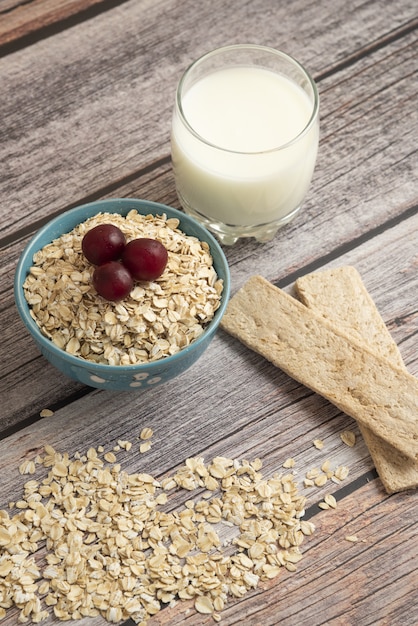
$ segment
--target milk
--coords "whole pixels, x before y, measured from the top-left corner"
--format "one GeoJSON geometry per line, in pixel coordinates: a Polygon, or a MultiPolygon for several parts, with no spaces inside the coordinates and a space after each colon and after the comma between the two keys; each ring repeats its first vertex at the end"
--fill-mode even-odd
{"type": "Polygon", "coordinates": [[[182,96],[183,119],[175,112],[172,129],[172,158],[178,192],[183,205],[216,222],[243,227],[274,222],[284,218],[298,208],[305,196],[313,174],[318,144],[318,123],[313,123],[307,128],[314,108],[313,103],[303,89],[286,77],[267,69],[247,66],[217,70],[194,83],[182,96]]]}

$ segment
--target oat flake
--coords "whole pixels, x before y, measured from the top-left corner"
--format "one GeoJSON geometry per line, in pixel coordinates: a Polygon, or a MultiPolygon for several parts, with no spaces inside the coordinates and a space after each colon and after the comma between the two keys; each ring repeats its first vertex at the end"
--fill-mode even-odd
{"type": "MultiPolygon", "coordinates": [[[[85,454],[60,452],[46,444],[37,464],[44,475],[31,478],[25,483],[21,498],[14,505],[19,511],[12,516],[7,510],[0,510],[0,596],[4,607],[18,609],[18,623],[41,623],[52,612],[59,621],[101,616],[112,624],[129,619],[142,626],[165,605],[181,600],[191,600],[199,613],[211,615],[216,622],[221,620],[220,613],[231,597],[240,598],[263,581],[276,577],[284,569],[294,573],[302,556],[300,547],[305,537],[312,534],[315,527],[311,522],[302,522],[306,499],[300,495],[292,474],[277,474],[265,479],[260,473],[261,461],[248,462],[219,456],[207,464],[202,457],[189,458],[175,473],[159,481],[149,473],[127,473],[115,461],[114,453],[91,448],[85,454]],[[170,504],[168,490],[199,490],[197,494],[191,494],[184,508],[161,510],[160,505],[170,504]],[[44,557],[36,562],[33,555],[40,549],[44,557]],[[204,497],[200,494],[210,486],[213,490],[204,497]]],[[[7,610],[0,612],[3,619],[7,610]]]]}
{"type": "Polygon", "coordinates": [[[129,365],[157,360],[176,353],[201,335],[220,304],[223,282],[216,274],[208,244],[185,234],[178,227],[180,221],[163,215],[157,216],[140,214],[133,209],[126,217],[111,213],[101,213],[87,220],[43,248],[34,255],[33,264],[23,286],[26,299],[31,309],[31,314],[43,334],[57,346],[70,354],[92,362],[116,365],[129,365]],[[168,251],[168,262],[164,273],[153,282],[136,282],[130,295],[121,302],[109,302],[97,295],[92,284],[93,265],[86,260],[82,252],[81,245],[84,233],[102,223],[110,223],[120,227],[128,242],[134,238],[147,237],[161,241],[168,251]]]}

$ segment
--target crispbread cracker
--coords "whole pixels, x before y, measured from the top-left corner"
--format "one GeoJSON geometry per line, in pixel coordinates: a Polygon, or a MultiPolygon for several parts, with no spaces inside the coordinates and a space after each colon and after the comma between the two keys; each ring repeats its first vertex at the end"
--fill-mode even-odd
{"type": "Polygon", "coordinates": [[[260,276],[254,276],[231,298],[221,324],[224,329],[300,382],[326,398],[347,414],[368,427],[386,441],[414,460],[418,460],[418,380],[404,370],[392,365],[390,361],[370,351],[346,334],[335,329],[328,321],[260,276]]]}
{"type": "Polygon", "coordinates": [[[309,274],[296,280],[295,285],[296,291],[302,303],[311,308],[323,317],[361,343],[365,343],[371,350],[390,360],[394,364],[401,368],[405,368],[402,357],[397,346],[380,315],[357,270],[351,266],[346,266],[309,274]]]}
{"type": "MultiPolygon", "coordinates": [[[[349,334],[364,342],[369,348],[402,368],[405,367],[397,346],[380,315],[357,270],[349,265],[333,269],[309,274],[297,279],[295,285],[297,293],[303,303],[349,334]]],[[[377,436],[364,425],[358,425],[369,450],[377,471],[387,492],[392,493],[418,487],[418,464],[407,457],[377,436]]]]}

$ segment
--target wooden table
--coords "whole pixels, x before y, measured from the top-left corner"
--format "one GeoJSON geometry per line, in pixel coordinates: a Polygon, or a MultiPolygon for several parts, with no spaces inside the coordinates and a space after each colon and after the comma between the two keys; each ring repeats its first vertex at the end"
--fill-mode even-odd
{"type": "MultiPolygon", "coordinates": [[[[410,373],[418,376],[418,162],[417,155],[418,15],[416,1],[353,0],[283,1],[122,0],[111,2],[100,0],[0,0],[0,177],[1,253],[0,508],[17,499],[28,476],[17,471],[23,461],[33,459],[47,443],[59,451],[72,453],[101,445],[110,450],[121,439],[133,442],[132,450],[118,452],[118,459],[126,471],[147,472],[159,478],[175,471],[190,456],[262,459],[265,478],[281,471],[286,458],[295,458],[294,474],[307,501],[306,516],[317,528],[301,545],[303,556],[294,573],[285,570],[239,599],[231,600],[222,613],[222,624],[250,626],[293,625],[411,626],[418,623],[416,494],[413,490],[387,496],[355,421],[220,330],[204,357],[174,382],[145,392],[113,393],[83,387],[60,374],[40,355],[22,325],[14,304],[12,284],[17,260],[25,244],[42,224],[69,208],[94,199],[113,197],[141,197],[179,208],[171,170],[169,136],[175,86],[184,68],[202,53],[225,44],[245,42],[265,44],[291,53],[309,69],[318,85],[321,99],[321,132],[319,156],[312,185],[301,213],[270,242],[262,245],[248,239],[224,250],[230,265],[233,294],[255,273],[290,292],[297,276],[348,264],[356,267],[397,344],[410,373]],[[329,481],[324,487],[304,488],[305,471],[326,461],[349,467],[349,475],[339,486],[329,481]],[[153,430],[151,451],[140,454],[138,435],[145,426],[153,430]],[[318,506],[328,492],[336,496],[337,509],[323,510],[318,506]],[[339,435],[346,429],[356,433],[356,446],[345,446],[339,435]],[[315,438],[325,441],[321,451],[312,444],[315,438]],[[43,409],[54,411],[51,417],[40,417],[43,409]],[[357,542],[346,541],[355,534],[357,542]]],[[[153,617],[148,624],[212,624],[212,617],[196,613],[191,602],[180,602],[153,617]]],[[[2,624],[18,624],[18,610],[11,608],[2,624]]],[[[80,620],[86,626],[105,624],[103,617],[80,620]]],[[[58,623],[51,613],[45,624],[58,623]]]]}

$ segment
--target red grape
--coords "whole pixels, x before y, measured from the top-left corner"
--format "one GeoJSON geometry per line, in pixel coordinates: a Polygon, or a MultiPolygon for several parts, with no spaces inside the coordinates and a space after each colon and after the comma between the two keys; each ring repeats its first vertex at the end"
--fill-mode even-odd
{"type": "Polygon", "coordinates": [[[116,301],[121,300],[128,296],[133,287],[133,279],[128,269],[123,266],[119,261],[111,261],[97,267],[94,271],[93,276],[93,285],[99,295],[110,301],[116,301]]]}
{"type": "Polygon", "coordinates": [[[130,272],[134,279],[141,281],[149,281],[154,280],[160,276],[164,271],[168,260],[168,254],[166,249],[160,241],[148,238],[140,238],[130,241],[124,248],[121,259],[123,264],[130,272]]]}
{"type": "Polygon", "coordinates": [[[125,246],[126,242],[125,236],[121,230],[116,226],[111,224],[100,224],[87,232],[84,236],[82,242],[82,250],[84,255],[88,261],[95,265],[101,265],[105,263],[119,259],[125,246]]]}

